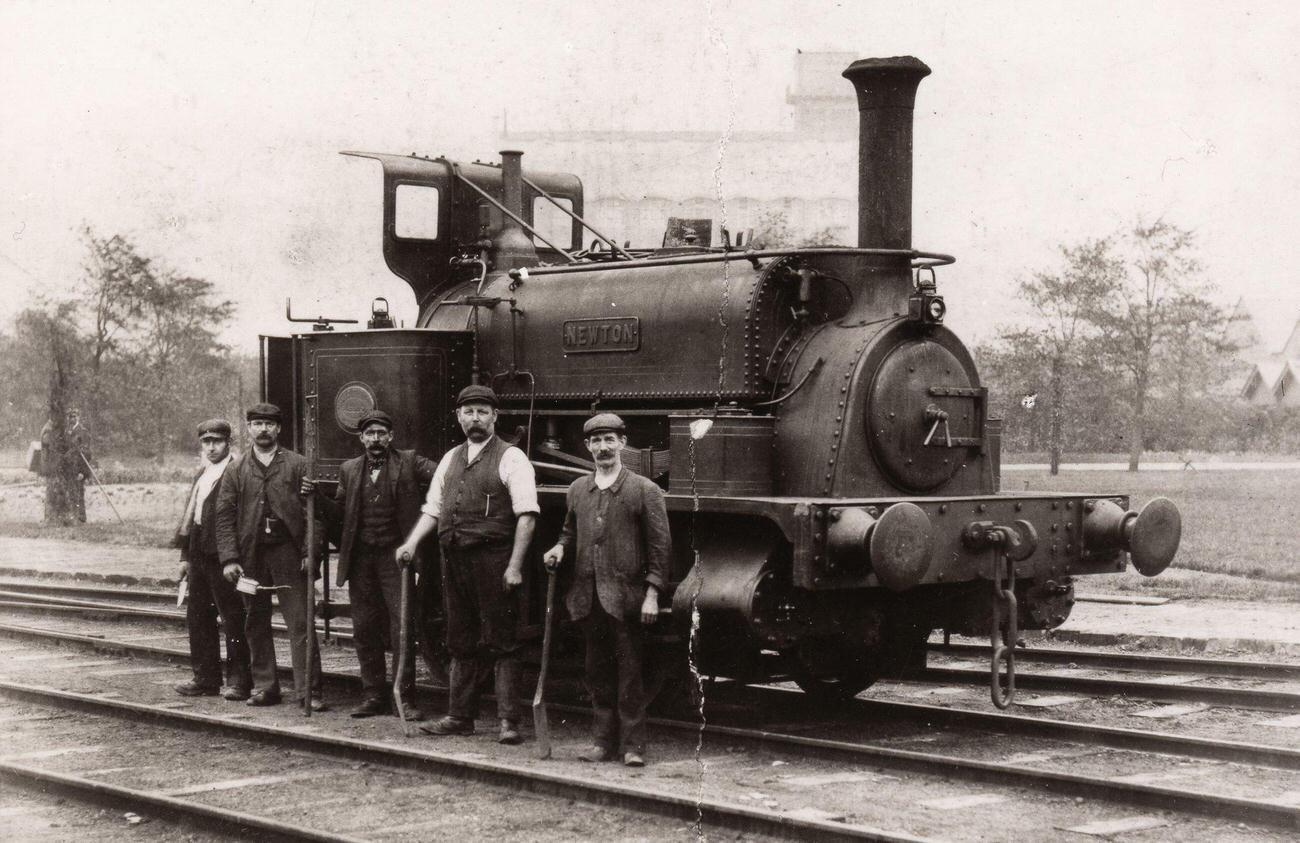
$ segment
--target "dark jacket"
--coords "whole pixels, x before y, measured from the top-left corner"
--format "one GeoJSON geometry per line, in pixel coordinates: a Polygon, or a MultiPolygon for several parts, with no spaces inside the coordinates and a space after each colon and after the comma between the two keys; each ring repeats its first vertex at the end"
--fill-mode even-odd
{"type": "MultiPolygon", "coordinates": [[[[341,464],[338,486],[333,500],[321,498],[322,508],[326,517],[333,522],[342,522],[342,532],[339,547],[337,585],[342,586],[348,579],[350,566],[359,533],[362,506],[361,492],[365,485],[366,456],[362,454],[341,464]]],[[[420,517],[423,494],[436,471],[436,463],[409,450],[390,449],[384,477],[396,502],[396,518],[402,539],[409,534],[420,517]]]]}
{"type": "MultiPolygon", "coordinates": [[[[213,487],[204,502],[202,512],[202,521],[198,535],[194,535],[193,515],[188,508],[189,495],[187,497],[187,505],[177,526],[172,543],[173,547],[180,549],[182,561],[191,561],[195,558],[193,551],[196,546],[201,551],[217,555],[216,534],[216,506],[220,490],[220,479],[213,487]]],[[[192,482],[189,496],[195,493],[194,488],[207,466],[198,469],[192,482]]],[[[233,460],[225,467],[228,471],[234,464],[233,460]]]]}
{"type": "Polygon", "coordinates": [[[663,591],[670,575],[671,538],[663,493],[653,481],[623,468],[612,486],[603,491],[596,486],[594,472],[572,482],[566,494],[567,513],[560,541],[565,548],[565,559],[574,558],[574,576],[566,597],[566,609],[574,621],[584,619],[591,611],[591,595],[595,592],[603,609],[612,616],[629,619],[639,614],[648,584],[663,591]]]}
{"type": "MultiPolygon", "coordinates": [[[[255,452],[251,450],[236,459],[227,467],[220,484],[216,508],[217,543],[220,559],[223,565],[238,561],[247,567],[253,562],[262,515],[262,483],[258,470],[253,464],[256,459],[255,452]]],[[[307,461],[303,456],[281,447],[267,470],[266,497],[273,511],[283,522],[299,552],[303,552],[305,537],[305,510],[299,492],[301,481],[307,469],[307,461]]]]}

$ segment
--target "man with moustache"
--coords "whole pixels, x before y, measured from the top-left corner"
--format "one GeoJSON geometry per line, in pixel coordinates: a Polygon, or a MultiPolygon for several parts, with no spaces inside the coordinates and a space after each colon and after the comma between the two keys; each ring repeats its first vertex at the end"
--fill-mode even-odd
{"type": "MultiPolygon", "coordinates": [[[[394,423],[389,414],[376,408],[361,418],[359,438],[366,453],[342,463],[334,499],[321,498],[327,519],[343,523],[339,548],[337,585],[349,585],[354,640],[361,673],[363,700],[350,714],[358,719],[390,713],[384,642],[385,624],[392,649],[396,654],[401,641],[400,599],[403,573],[394,552],[405,534],[410,532],[420,517],[421,486],[428,484],[435,474],[435,463],[410,451],[392,448],[394,423]]],[[[414,699],[415,659],[408,642],[403,675],[398,677],[407,720],[422,720],[422,713],[408,704],[414,699]]],[[[309,479],[303,479],[303,492],[313,494],[316,485],[309,479]]]]}
{"type": "Polygon", "coordinates": [[[645,628],[655,623],[659,612],[658,597],[670,577],[671,540],[664,497],[656,483],[622,467],[621,453],[627,442],[623,420],[613,413],[601,413],[584,423],[587,447],[595,462],[595,472],[572,482],[566,493],[567,514],[559,542],[543,556],[548,569],[555,570],[568,555],[575,558],[574,576],[564,602],[571,619],[581,624],[586,646],[586,681],[593,703],[594,746],[578,755],[581,760],[594,762],[614,760],[621,748],[623,764],[630,767],[644,767],[646,706],[642,672],[645,628]]]}
{"type": "Polygon", "coordinates": [[[396,550],[399,561],[412,558],[421,539],[437,529],[443,563],[443,596],[447,625],[447,642],[451,657],[449,714],[420,729],[434,735],[473,735],[478,711],[478,679],[482,671],[494,665],[500,743],[512,745],[522,742],[519,732],[521,667],[517,630],[524,559],[534,531],[538,509],[534,471],[524,452],[495,436],[498,400],[493,389],[471,384],[457,396],[457,418],[468,440],[447,452],[438,465],[419,520],[403,545],[396,550]]]}
{"type": "MultiPolygon", "coordinates": [[[[282,617],[289,630],[295,694],[300,701],[306,691],[306,658],[307,634],[316,635],[307,626],[307,600],[316,597],[306,584],[306,516],[300,492],[308,464],[303,456],[278,446],[282,415],[274,404],[258,403],[246,412],[247,429],[253,444],[252,450],[234,461],[222,478],[217,504],[217,544],[225,578],[232,583],[244,575],[258,583],[256,595],[242,595],[247,614],[245,631],[250,650],[253,690],[246,703],[257,707],[279,704],[281,696],[271,624],[271,594],[277,593],[282,617]]],[[[321,677],[319,647],[313,646],[313,668],[312,711],[327,709],[320,695],[321,677]]]]}
{"type": "Polygon", "coordinates": [[[244,630],[246,617],[243,604],[233,585],[222,577],[216,538],[216,516],[217,488],[224,473],[233,459],[230,446],[231,425],[223,419],[211,419],[197,426],[203,462],[193,483],[185,510],[172,543],[181,550],[180,577],[188,580],[187,622],[193,679],[173,687],[182,696],[222,695],[227,701],[247,700],[251,690],[250,656],[244,630]],[[219,646],[218,617],[225,632],[226,648],[226,667],[224,688],[219,646]]]}

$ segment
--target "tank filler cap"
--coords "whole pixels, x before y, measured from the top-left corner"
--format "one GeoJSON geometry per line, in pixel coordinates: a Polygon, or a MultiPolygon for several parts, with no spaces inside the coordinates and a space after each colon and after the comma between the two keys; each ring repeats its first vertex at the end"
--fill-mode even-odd
{"type": "Polygon", "coordinates": [[[929,517],[921,507],[908,501],[889,506],[875,524],[869,542],[870,557],[874,573],[883,585],[895,592],[906,591],[920,584],[929,568],[934,547],[934,534],[929,517]]]}

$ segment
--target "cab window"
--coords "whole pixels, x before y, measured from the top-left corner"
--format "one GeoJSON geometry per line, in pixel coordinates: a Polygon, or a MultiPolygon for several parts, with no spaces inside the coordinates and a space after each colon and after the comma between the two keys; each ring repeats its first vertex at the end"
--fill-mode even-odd
{"type": "Polygon", "coordinates": [[[423,185],[399,184],[395,190],[394,233],[399,238],[410,239],[434,240],[438,238],[438,216],[439,192],[437,188],[423,185]]]}
{"type": "MultiPolygon", "coordinates": [[[[562,249],[569,249],[573,247],[572,218],[545,198],[539,196],[534,199],[532,212],[533,226],[544,238],[562,249]]],[[[571,199],[557,196],[556,201],[571,211],[573,203],[571,199]]],[[[536,247],[545,248],[545,243],[538,242],[536,247]]]]}

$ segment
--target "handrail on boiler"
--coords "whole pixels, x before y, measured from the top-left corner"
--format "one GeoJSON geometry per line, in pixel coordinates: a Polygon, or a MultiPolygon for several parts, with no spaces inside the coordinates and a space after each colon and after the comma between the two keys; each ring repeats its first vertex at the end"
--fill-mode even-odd
{"type": "Polygon", "coordinates": [[[527,223],[520,217],[511,211],[461,173],[458,165],[452,161],[448,163],[455,177],[476,192],[503,213],[520,225],[533,236],[540,240],[550,248],[560,253],[569,263],[574,264],[578,263],[577,259],[568,252],[552,243],[543,236],[532,226],[527,223]]]}
{"type": "MultiPolygon", "coordinates": [[[[654,267],[747,260],[753,262],[758,269],[758,259],[794,256],[845,255],[908,258],[913,267],[933,267],[951,265],[957,261],[952,255],[907,249],[866,248],[854,247],[802,247],[798,248],[713,252],[660,258],[636,259],[617,264],[623,268],[654,267]]],[[[527,268],[526,273],[532,276],[544,274],[601,271],[608,269],[611,264],[603,261],[568,265],[546,265],[527,268]]],[[[512,275],[525,270],[510,270],[512,275]]]]}
{"type": "Polygon", "coordinates": [[[597,230],[589,223],[570,209],[566,207],[535,183],[525,177],[521,176],[522,181],[530,187],[542,197],[546,199],[574,220],[587,229],[599,239],[609,245],[613,251],[618,253],[628,260],[634,260],[634,258],[614,241],[607,237],[597,230]]]}

